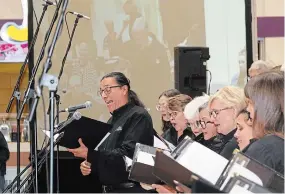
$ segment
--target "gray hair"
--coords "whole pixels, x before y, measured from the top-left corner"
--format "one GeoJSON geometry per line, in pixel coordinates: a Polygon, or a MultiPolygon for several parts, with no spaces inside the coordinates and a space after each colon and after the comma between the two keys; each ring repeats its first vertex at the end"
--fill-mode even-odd
{"type": "Polygon", "coordinates": [[[209,100],[209,96],[207,95],[203,96],[196,97],[189,103],[185,106],[184,113],[185,118],[189,120],[192,119],[199,114],[201,106],[202,107],[206,102],[207,104],[209,100]]]}
{"type": "Polygon", "coordinates": [[[198,111],[200,112],[205,109],[208,108],[208,104],[209,102],[208,101],[206,102],[202,105],[200,106],[198,111]]]}

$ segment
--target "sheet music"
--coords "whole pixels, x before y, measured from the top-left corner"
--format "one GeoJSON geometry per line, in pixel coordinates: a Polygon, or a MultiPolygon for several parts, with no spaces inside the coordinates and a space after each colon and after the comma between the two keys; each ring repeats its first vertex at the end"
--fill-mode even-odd
{"type": "Polygon", "coordinates": [[[211,150],[200,144],[196,142],[193,142],[193,143],[186,147],[182,154],[178,157],[176,161],[192,172],[200,176],[213,184],[215,184],[218,180],[228,162],[228,160],[211,150]]]}
{"type": "Polygon", "coordinates": [[[165,143],[158,138],[155,136],[154,137],[154,146],[152,147],[159,148],[165,150],[169,150],[169,148],[164,144],[167,143],[170,148],[173,149],[175,148],[175,146],[169,142],[165,140],[164,139],[165,143]]]}
{"type": "Polygon", "coordinates": [[[155,164],[154,159],[155,155],[150,154],[146,152],[141,152],[143,151],[139,152],[137,158],[137,162],[145,164],[152,166],[154,166],[154,162],[155,164]]]}
{"type": "Polygon", "coordinates": [[[235,185],[229,193],[230,194],[254,194],[248,190],[244,187],[238,186],[240,185],[235,185]]]}
{"type": "Polygon", "coordinates": [[[104,142],[111,133],[109,131],[100,142],[96,147],[96,148],[93,150],[98,151],[99,146],[104,142]]]}
{"type": "Polygon", "coordinates": [[[241,165],[237,163],[235,163],[230,170],[228,174],[228,175],[223,183],[222,187],[221,185],[221,189],[222,191],[230,179],[232,177],[236,175],[234,174],[237,174],[244,177],[249,180],[255,183],[261,185],[259,186],[263,186],[262,180],[254,173],[241,165]]]}
{"type": "Polygon", "coordinates": [[[133,162],[133,160],[127,156],[124,156],[124,158],[126,165],[127,168],[131,166],[133,162]]]}
{"type": "MultiPolygon", "coordinates": [[[[50,131],[45,130],[41,130],[43,131],[43,134],[44,132],[46,136],[47,135],[50,139],[50,131]]],[[[54,141],[55,143],[60,134],[56,134],[55,136],[54,134],[54,141]]]]}

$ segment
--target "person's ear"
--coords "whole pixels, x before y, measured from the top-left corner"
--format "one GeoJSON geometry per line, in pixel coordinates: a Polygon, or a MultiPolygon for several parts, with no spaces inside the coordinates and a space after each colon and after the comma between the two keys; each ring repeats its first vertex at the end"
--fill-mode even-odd
{"type": "Polygon", "coordinates": [[[125,85],[121,88],[123,89],[123,93],[125,96],[128,92],[128,86],[125,85]]]}

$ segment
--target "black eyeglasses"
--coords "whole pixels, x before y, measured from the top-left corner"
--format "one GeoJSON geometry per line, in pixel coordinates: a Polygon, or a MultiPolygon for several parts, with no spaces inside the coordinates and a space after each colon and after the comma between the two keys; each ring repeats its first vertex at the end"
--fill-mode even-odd
{"type": "Polygon", "coordinates": [[[215,110],[210,111],[209,114],[210,117],[216,118],[221,111],[231,109],[234,107],[226,107],[226,108],[215,110]]]}
{"type": "Polygon", "coordinates": [[[201,128],[201,124],[199,120],[196,121],[192,123],[187,122],[187,127],[194,128],[201,128]]]}
{"type": "Polygon", "coordinates": [[[206,129],[207,124],[211,123],[209,124],[215,124],[213,122],[209,121],[200,121],[200,124],[203,129],[206,129]]]}
{"type": "Polygon", "coordinates": [[[123,87],[119,85],[115,86],[108,86],[103,89],[101,89],[98,91],[98,95],[102,96],[103,91],[106,95],[107,95],[111,93],[111,90],[112,88],[123,87]]]}
{"type": "Polygon", "coordinates": [[[173,112],[168,112],[169,116],[169,118],[171,118],[175,119],[175,118],[179,112],[180,111],[171,111],[173,112]]]}

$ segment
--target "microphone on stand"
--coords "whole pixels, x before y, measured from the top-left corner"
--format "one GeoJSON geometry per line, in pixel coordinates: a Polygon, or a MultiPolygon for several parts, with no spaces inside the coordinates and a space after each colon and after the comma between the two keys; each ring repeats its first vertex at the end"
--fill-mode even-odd
{"type": "Polygon", "coordinates": [[[47,0],[42,0],[48,5],[58,6],[57,5],[57,3],[47,0]]]}
{"type": "Polygon", "coordinates": [[[68,12],[73,14],[80,18],[84,18],[90,20],[90,17],[84,15],[76,12],[68,12]]]}
{"type": "Polygon", "coordinates": [[[72,106],[63,110],[59,111],[60,112],[66,112],[70,113],[75,111],[79,109],[83,109],[92,107],[92,103],[89,101],[87,101],[83,104],[72,106]]]}
{"type": "Polygon", "coordinates": [[[76,111],[77,112],[74,112],[72,116],[68,119],[61,125],[60,126],[56,126],[56,132],[55,130],[54,135],[57,134],[61,134],[59,133],[63,132],[64,128],[68,125],[75,120],[79,120],[81,117],[82,116],[81,113],[76,111]]]}

